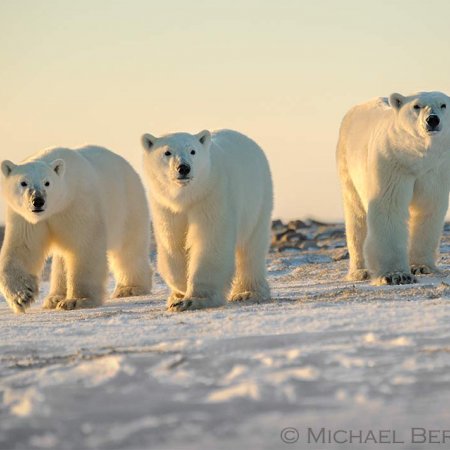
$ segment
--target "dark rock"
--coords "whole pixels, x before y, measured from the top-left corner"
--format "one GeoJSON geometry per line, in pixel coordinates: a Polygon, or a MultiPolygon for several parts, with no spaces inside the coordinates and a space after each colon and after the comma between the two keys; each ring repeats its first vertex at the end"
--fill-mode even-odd
{"type": "Polygon", "coordinates": [[[311,240],[306,240],[302,242],[298,245],[298,249],[305,250],[317,249],[319,248],[315,241],[311,240]]]}
{"type": "Polygon", "coordinates": [[[293,250],[298,251],[299,249],[298,247],[294,245],[287,244],[285,245],[280,245],[282,246],[278,247],[278,251],[281,252],[288,250],[293,250]]]}
{"type": "Polygon", "coordinates": [[[292,230],[288,230],[281,238],[280,242],[286,242],[295,243],[307,240],[307,238],[304,234],[292,230]]]}
{"type": "Polygon", "coordinates": [[[346,260],[349,259],[349,253],[347,249],[340,249],[340,250],[335,252],[333,255],[333,260],[336,261],[346,260]]]}
{"type": "Polygon", "coordinates": [[[285,228],[285,226],[281,220],[277,219],[272,221],[272,225],[271,226],[272,230],[276,230],[285,228]]]}
{"type": "Polygon", "coordinates": [[[299,229],[308,228],[308,225],[304,222],[300,220],[293,220],[289,222],[287,226],[289,230],[293,230],[295,231],[299,229]]]}
{"type": "Polygon", "coordinates": [[[306,222],[310,223],[311,226],[329,226],[334,224],[329,224],[312,219],[308,219],[308,221],[306,222]]]}
{"type": "Polygon", "coordinates": [[[314,238],[316,240],[332,239],[336,239],[345,237],[345,230],[341,228],[332,228],[325,231],[323,231],[317,234],[314,238]]]}

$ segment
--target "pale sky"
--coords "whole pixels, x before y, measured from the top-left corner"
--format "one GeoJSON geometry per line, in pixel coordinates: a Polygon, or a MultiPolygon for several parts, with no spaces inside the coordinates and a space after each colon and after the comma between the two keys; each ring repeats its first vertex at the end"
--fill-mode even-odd
{"type": "MultiPolygon", "coordinates": [[[[406,94],[422,90],[440,90],[450,94],[450,27],[448,23],[450,4],[447,0],[428,2],[421,0],[277,0],[163,0],[0,0],[0,127],[2,138],[0,158],[17,162],[40,149],[52,146],[76,147],[88,143],[105,146],[127,158],[140,173],[142,156],[140,137],[145,131],[156,135],[177,131],[199,132],[203,129],[233,128],[249,135],[263,147],[270,161],[275,185],[275,217],[294,218],[342,219],[343,214],[334,156],[339,126],[343,115],[353,104],[395,92],[406,94]]],[[[3,218],[4,205],[0,203],[0,222],[3,218]]]]}

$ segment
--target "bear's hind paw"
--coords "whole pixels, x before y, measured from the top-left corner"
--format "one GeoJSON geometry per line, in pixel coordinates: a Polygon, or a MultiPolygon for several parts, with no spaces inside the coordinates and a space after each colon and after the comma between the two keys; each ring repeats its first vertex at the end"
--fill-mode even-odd
{"type": "Polygon", "coordinates": [[[169,305],[168,306],[168,311],[175,312],[180,312],[185,311],[189,309],[194,309],[196,308],[191,308],[192,304],[192,300],[184,300],[182,299],[177,302],[173,302],[169,305]]]}
{"type": "Polygon", "coordinates": [[[254,291],[244,291],[242,292],[232,293],[229,299],[230,302],[238,302],[250,300],[256,302],[265,302],[270,301],[270,294],[266,293],[262,293],[254,291]]]}
{"type": "Polygon", "coordinates": [[[44,309],[55,309],[59,303],[65,299],[65,295],[56,294],[54,295],[49,295],[44,299],[42,307],[44,309]]]}
{"type": "Polygon", "coordinates": [[[443,272],[438,269],[434,266],[431,266],[426,264],[412,264],[411,266],[411,270],[412,274],[416,275],[425,274],[433,274],[431,273],[439,274],[443,274],[443,272]]]}
{"type": "Polygon", "coordinates": [[[143,287],[137,286],[117,286],[112,296],[114,298],[132,297],[137,296],[141,296],[146,295],[150,293],[149,289],[143,287]]]}
{"type": "Polygon", "coordinates": [[[174,312],[178,312],[190,310],[209,308],[222,306],[224,303],[223,299],[214,297],[210,298],[197,297],[185,298],[187,297],[179,299],[173,299],[172,302],[168,302],[167,307],[168,311],[174,312]]]}
{"type": "Polygon", "coordinates": [[[74,298],[70,299],[65,299],[60,301],[56,306],[56,310],[69,310],[87,308],[92,308],[97,306],[101,304],[102,302],[92,298],[79,298],[75,299],[74,298]]]}

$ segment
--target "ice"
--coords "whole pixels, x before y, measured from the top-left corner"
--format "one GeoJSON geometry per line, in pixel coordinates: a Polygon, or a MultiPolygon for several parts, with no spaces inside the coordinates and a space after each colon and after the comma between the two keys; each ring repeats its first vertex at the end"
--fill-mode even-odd
{"type": "MultiPolygon", "coordinates": [[[[442,252],[439,263],[445,272],[442,276],[420,276],[416,285],[375,287],[366,282],[351,283],[344,280],[348,260],[333,261],[333,236],[321,224],[322,236],[329,240],[327,248],[274,252],[268,256],[269,278],[273,293],[272,302],[259,304],[252,302],[232,303],[218,309],[169,314],[165,309],[166,286],[156,276],[154,293],[147,297],[111,300],[98,309],[67,311],[43,311],[39,301],[25,314],[15,316],[3,302],[0,306],[0,447],[4,449],[177,449],[268,449],[287,448],[280,438],[282,428],[296,427],[304,439],[306,427],[343,429],[394,429],[406,436],[412,426],[445,429],[450,422],[450,297],[449,256],[442,252]]],[[[41,284],[40,302],[49,289],[46,281],[41,284]]],[[[441,248],[450,248],[447,230],[441,248]]],[[[406,442],[394,448],[419,448],[406,442]]],[[[300,441],[291,448],[306,448],[300,441]]]]}

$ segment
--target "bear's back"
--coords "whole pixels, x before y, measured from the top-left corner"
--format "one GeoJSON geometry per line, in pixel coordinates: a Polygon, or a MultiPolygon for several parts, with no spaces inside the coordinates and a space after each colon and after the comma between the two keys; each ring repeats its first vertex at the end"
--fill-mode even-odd
{"type": "Polygon", "coordinates": [[[233,130],[225,129],[214,131],[211,136],[211,150],[213,159],[218,159],[223,166],[237,166],[246,169],[256,169],[255,165],[265,172],[269,172],[269,167],[267,159],[261,147],[254,141],[242,133],[233,130]]]}

